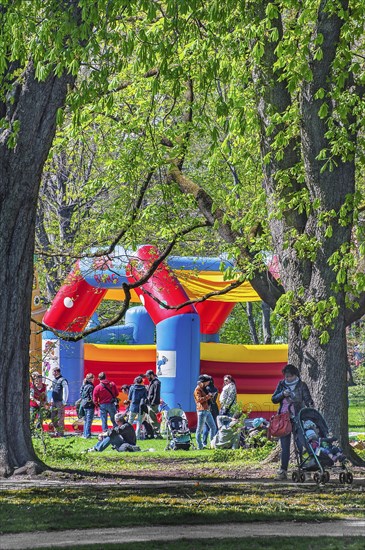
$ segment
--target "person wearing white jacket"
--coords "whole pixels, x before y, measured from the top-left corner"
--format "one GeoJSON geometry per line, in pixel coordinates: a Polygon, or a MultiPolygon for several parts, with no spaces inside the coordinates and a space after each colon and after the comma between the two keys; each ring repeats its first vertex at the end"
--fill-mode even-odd
{"type": "Polygon", "coordinates": [[[225,375],[223,381],[224,385],[221,393],[219,398],[220,406],[220,415],[228,416],[232,417],[234,412],[234,406],[237,402],[237,391],[235,381],[231,375],[225,375]]]}

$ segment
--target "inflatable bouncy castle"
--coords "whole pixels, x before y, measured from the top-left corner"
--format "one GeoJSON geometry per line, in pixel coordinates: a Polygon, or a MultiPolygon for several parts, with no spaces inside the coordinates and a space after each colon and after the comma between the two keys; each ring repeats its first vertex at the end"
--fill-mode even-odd
{"type": "Polygon", "coordinates": [[[196,413],[193,393],[198,375],[204,372],[213,376],[216,386],[221,390],[224,374],[231,374],[236,380],[239,401],[251,414],[269,417],[273,410],[271,396],[281,375],[282,366],[287,362],[287,345],[252,346],[219,344],[219,331],[236,303],[261,300],[247,282],[225,294],[212,296],[207,300],[193,304],[185,303],[192,299],[198,299],[213,291],[222,290],[233,281],[224,281],[223,272],[230,264],[218,258],[171,257],[161,263],[149,278],[143,279],[159,255],[155,247],[146,244],[133,253],[118,248],[112,256],[79,260],[42,320],[50,328],[61,332],[65,337],[79,333],[96,322],[97,309],[102,300],[125,300],[123,285],[144,282],[131,291],[131,302],[140,304],[127,310],[124,324],[99,331],[77,342],[58,339],[51,330],[43,334],[43,374],[47,376],[54,365],[60,365],[63,375],[69,380],[71,405],[77,398],[85,373],[105,371],[108,377],[119,385],[131,384],[134,378],[148,369],[155,370],[161,380],[162,398],[171,407],[180,406],[188,413],[196,413]]]}

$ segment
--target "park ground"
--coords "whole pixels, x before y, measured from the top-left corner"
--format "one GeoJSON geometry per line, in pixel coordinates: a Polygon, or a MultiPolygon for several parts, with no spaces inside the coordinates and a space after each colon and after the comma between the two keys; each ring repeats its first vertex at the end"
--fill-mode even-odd
{"type": "Polygon", "coordinates": [[[165,441],[141,441],[142,453],[117,453],[111,449],[101,453],[85,452],[97,439],[86,440],[74,436],[61,439],[35,440],[39,455],[51,468],[37,476],[15,476],[0,483],[0,548],[50,548],[58,546],[73,548],[122,548],[133,542],[133,549],[145,548],[148,539],[148,549],[227,548],[285,548],[289,548],[359,549],[364,547],[365,469],[353,468],[355,482],[351,485],[341,485],[335,474],[327,485],[318,485],[311,480],[301,484],[274,482],[277,463],[265,461],[272,448],[272,443],[265,448],[234,451],[210,450],[164,451],[165,441]]]}

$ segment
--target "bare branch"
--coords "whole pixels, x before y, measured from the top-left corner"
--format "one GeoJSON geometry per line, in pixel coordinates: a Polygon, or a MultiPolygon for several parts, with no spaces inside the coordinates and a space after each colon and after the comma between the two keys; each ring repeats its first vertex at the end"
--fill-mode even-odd
{"type": "Polygon", "coordinates": [[[155,301],[162,307],[169,310],[179,310],[185,307],[196,303],[200,303],[205,301],[212,297],[217,296],[224,295],[236,288],[242,285],[245,281],[245,279],[241,279],[232,283],[223,289],[218,291],[214,291],[210,292],[199,298],[188,300],[176,306],[169,306],[164,302],[160,300],[145,289],[142,291],[155,301]]]}
{"type": "MultiPolygon", "coordinates": [[[[140,287],[148,281],[160,265],[167,257],[171,252],[178,240],[196,229],[209,226],[206,221],[205,223],[197,224],[183,230],[176,234],[173,240],[168,244],[163,252],[152,262],[147,271],[139,280],[134,283],[123,283],[122,287],[125,295],[122,307],[119,313],[110,320],[95,327],[88,329],[76,334],[70,334],[65,331],[60,331],[51,327],[32,318],[32,322],[33,322],[44,330],[50,331],[63,340],[76,342],[89,335],[114,325],[123,318],[129,307],[131,296],[130,291],[132,289],[140,287]]],[[[70,326],[68,331],[72,332],[72,326],[70,326]]],[[[95,257],[95,255],[91,255],[88,257],[95,257]]],[[[73,322],[76,322],[80,319],[78,319],[73,322]]]]}

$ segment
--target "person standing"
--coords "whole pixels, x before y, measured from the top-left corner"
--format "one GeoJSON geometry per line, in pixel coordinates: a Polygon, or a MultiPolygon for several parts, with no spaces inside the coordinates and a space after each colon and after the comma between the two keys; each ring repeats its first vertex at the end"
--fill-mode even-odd
{"type": "Polygon", "coordinates": [[[153,370],[147,370],[145,375],[149,382],[147,389],[147,397],[148,413],[150,420],[150,422],[154,430],[154,434],[158,437],[160,437],[160,424],[157,418],[157,414],[159,411],[161,388],[161,383],[156,375],[153,370]]]}
{"type": "Polygon", "coordinates": [[[196,387],[194,391],[194,398],[196,403],[197,415],[196,442],[199,450],[204,448],[202,441],[202,434],[205,423],[207,423],[210,431],[210,439],[212,440],[217,431],[215,423],[209,408],[209,401],[212,397],[212,394],[205,392],[205,388],[210,384],[210,377],[207,375],[201,375],[198,379],[196,387]]]}
{"type": "Polygon", "coordinates": [[[91,438],[91,428],[94,416],[95,405],[93,401],[94,382],[94,376],[92,373],[88,373],[85,378],[82,386],[80,390],[81,405],[85,413],[84,420],[83,438],[91,438]]]}
{"type": "Polygon", "coordinates": [[[55,429],[55,437],[64,437],[64,425],[65,407],[67,403],[69,392],[68,382],[62,375],[59,367],[55,367],[52,372],[53,376],[52,384],[51,403],[51,421],[55,429]]]}
{"type": "MultiPolygon", "coordinates": [[[[278,413],[283,413],[289,411],[292,418],[296,416],[303,407],[313,406],[313,402],[307,384],[301,380],[298,368],[291,364],[287,364],[282,371],[284,379],[279,382],[275,391],[271,398],[274,404],[280,404],[278,413]]],[[[280,438],[281,452],[281,467],[276,477],[277,480],[287,480],[287,472],[290,456],[291,432],[289,434],[280,438]]],[[[297,449],[301,455],[301,445],[297,441],[297,449]]]]}
{"type": "Polygon", "coordinates": [[[47,400],[46,396],[47,388],[45,384],[42,379],[42,375],[38,372],[33,372],[31,376],[32,380],[30,384],[30,408],[31,428],[42,428],[42,423],[43,409],[45,408],[47,400]]]}
{"type": "Polygon", "coordinates": [[[128,397],[129,405],[129,411],[128,422],[132,425],[137,416],[137,422],[136,435],[137,439],[140,439],[140,432],[144,414],[146,414],[141,410],[141,406],[147,398],[147,391],[144,385],[142,376],[137,376],[134,381],[134,384],[130,386],[128,397]]]}
{"type": "Polygon", "coordinates": [[[231,375],[225,375],[223,381],[223,388],[219,398],[220,404],[220,410],[219,414],[224,416],[228,416],[232,417],[234,412],[234,406],[237,402],[237,391],[235,381],[231,375]]]}
{"type": "MultiPolygon", "coordinates": [[[[219,410],[217,402],[218,396],[218,390],[214,384],[214,379],[209,375],[210,382],[206,387],[204,392],[209,393],[213,396],[208,403],[210,407],[210,411],[217,429],[218,429],[217,421],[217,417],[219,413],[219,410]]],[[[209,427],[206,422],[203,429],[203,446],[207,446],[207,443],[209,431],[209,427]]]]}
{"type": "Polygon", "coordinates": [[[100,372],[98,375],[99,383],[95,387],[93,391],[93,401],[95,405],[99,407],[102,426],[102,431],[106,432],[108,428],[108,414],[114,427],[116,426],[115,417],[118,408],[116,407],[118,391],[115,383],[107,379],[105,372],[100,372]]]}

